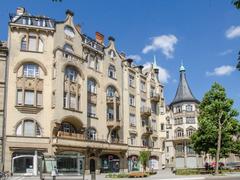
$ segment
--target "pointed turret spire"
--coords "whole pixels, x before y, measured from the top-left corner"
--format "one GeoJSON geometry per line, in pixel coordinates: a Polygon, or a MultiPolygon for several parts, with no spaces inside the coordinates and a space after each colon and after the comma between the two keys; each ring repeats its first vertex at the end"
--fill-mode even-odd
{"type": "Polygon", "coordinates": [[[156,60],[156,56],[154,55],[153,70],[154,69],[158,69],[157,63],[156,60]]]}
{"type": "Polygon", "coordinates": [[[177,90],[175,97],[171,104],[171,105],[174,104],[182,102],[194,102],[199,103],[199,102],[194,96],[192,93],[190,88],[188,84],[186,79],[186,75],[185,73],[186,71],[184,65],[183,67],[183,63],[181,63],[180,70],[179,69],[180,73],[180,79],[177,90]]]}

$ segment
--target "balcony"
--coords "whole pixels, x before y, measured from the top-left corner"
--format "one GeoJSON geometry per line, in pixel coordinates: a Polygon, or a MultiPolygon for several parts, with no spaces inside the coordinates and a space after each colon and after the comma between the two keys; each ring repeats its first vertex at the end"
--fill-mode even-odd
{"type": "Polygon", "coordinates": [[[97,104],[97,94],[96,93],[88,92],[88,102],[90,102],[94,104],[97,104]]]}
{"type": "Polygon", "coordinates": [[[188,140],[191,138],[189,136],[183,135],[181,136],[175,136],[173,137],[173,141],[179,141],[188,140]]]}
{"type": "Polygon", "coordinates": [[[64,82],[65,88],[64,86],[65,90],[68,90],[69,89],[71,93],[75,94],[77,91],[79,95],[81,93],[80,90],[81,85],[77,83],[72,81],[67,80],[64,82]]]}
{"type": "Polygon", "coordinates": [[[116,101],[117,102],[115,103],[120,104],[120,98],[118,97],[111,96],[107,96],[106,100],[107,104],[114,104],[115,99],[116,101]]]}
{"type": "Polygon", "coordinates": [[[146,117],[152,116],[151,115],[151,108],[150,107],[142,106],[140,110],[141,112],[141,116],[146,117]]]}
{"type": "Polygon", "coordinates": [[[143,128],[143,134],[145,134],[149,135],[153,134],[153,128],[149,126],[147,126],[143,128]]]}
{"type": "Polygon", "coordinates": [[[153,93],[150,93],[151,102],[152,101],[159,102],[160,100],[160,94],[152,92],[153,93]]]}
{"type": "Polygon", "coordinates": [[[83,46],[89,49],[94,50],[99,53],[102,54],[103,54],[104,45],[103,47],[103,45],[99,43],[95,40],[91,38],[86,35],[83,35],[83,43],[82,41],[83,46]]]}
{"type": "Polygon", "coordinates": [[[172,124],[166,124],[166,129],[172,129],[172,124]]]}
{"type": "Polygon", "coordinates": [[[65,147],[86,148],[92,148],[109,149],[121,151],[126,151],[128,147],[121,139],[112,138],[111,140],[103,139],[96,138],[92,139],[87,138],[84,134],[74,133],[67,133],[59,130],[57,136],[53,138],[53,146],[56,146],[61,147],[61,146],[65,147]]]}
{"type": "Polygon", "coordinates": [[[121,125],[121,121],[117,120],[116,121],[112,119],[108,119],[107,122],[107,126],[111,128],[113,128],[114,126],[114,128],[122,126],[121,125]]]}
{"type": "Polygon", "coordinates": [[[183,152],[176,151],[175,154],[176,157],[184,157],[185,155],[185,153],[183,152]]]}
{"type": "Polygon", "coordinates": [[[17,88],[20,89],[24,88],[26,90],[30,90],[43,91],[43,79],[41,79],[37,77],[18,77],[17,80],[17,88]]]}

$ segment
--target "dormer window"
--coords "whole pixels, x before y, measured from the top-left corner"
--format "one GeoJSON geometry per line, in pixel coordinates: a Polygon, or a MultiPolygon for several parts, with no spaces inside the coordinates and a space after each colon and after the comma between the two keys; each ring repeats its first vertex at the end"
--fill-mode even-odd
{"type": "Polygon", "coordinates": [[[64,29],[65,36],[66,35],[71,38],[73,38],[75,35],[75,33],[72,27],[68,26],[65,26],[64,29]]]}
{"type": "Polygon", "coordinates": [[[111,78],[116,79],[116,71],[114,66],[112,65],[110,65],[108,69],[108,76],[111,78]]]}
{"type": "Polygon", "coordinates": [[[109,55],[112,59],[116,57],[116,55],[114,51],[112,50],[111,49],[108,53],[109,55]]]}
{"type": "Polygon", "coordinates": [[[65,44],[63,47],[64,50],[69,52],[74,53],[73,47],[69,44],[65,44]]]}

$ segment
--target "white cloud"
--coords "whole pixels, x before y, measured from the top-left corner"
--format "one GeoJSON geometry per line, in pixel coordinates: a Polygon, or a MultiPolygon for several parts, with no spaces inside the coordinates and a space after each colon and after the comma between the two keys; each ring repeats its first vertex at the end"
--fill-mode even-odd
{"type": "Polygon", "coordinates": [[[232,53],[234,51],[232,49],[228,49],[224,51],[219,53],[220,56],[224,56],[232,53]]]}
{"type": "MultiPolygon", "coordinates": [[[[169,74],[168,70],[160,66],[156,66],[159,68],[159,81],[162,83],[167,83],[169,78],[170,78],[170,74],[169,74]]],[[[144,70],[149,69],[152,65],[152,63],[148,62],[147,62],[142,66],[144,66],[144,70]]]]}
{"type": "Polygon", "coordinates": [[[146,45],[142,51],[142,53],[146,54],[147,53],[150,51],[155,51],[160,49],[163,54],[168,58],[173,58],[173,54],[175,49],[174,47],[175,45],[178,41],[177,37],[175,35],[169,34],[171,35],[163,35],[155,37],[152,38],[152,41],[150,45],[146,45]]]}
{"type": "Polygon", "coordinates": [[[231,39],[235,38],[240,37],[240,26],[231,26],[226,32],[225,34],[227,38],[231,39]]]}
{"type": "Polygon", "coordinates": [[[206,72],[206,75],[209,76],[220,76],[229,75],[233,72],[235,71],[235,67],[233,66],[228,65],[224,65],[219,67],[214,68],[213,72],[206,72]]]}
{"type": "Polygon", "coordinates": [[[134,60],[137,62],[141,61],[142,59],[140,55],[134,54],[135,55],[130,55],[126,57],[134,60]]]}

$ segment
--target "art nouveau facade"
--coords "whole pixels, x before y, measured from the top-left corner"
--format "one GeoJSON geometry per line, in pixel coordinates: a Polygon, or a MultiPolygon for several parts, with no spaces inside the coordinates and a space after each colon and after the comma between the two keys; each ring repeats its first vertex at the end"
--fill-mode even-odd
{"type": "Polygon", "coordinates": [[[124,54],[118,53],[115,46],[115,41],[113,37],[109,37],[108,45],[104,45],[104,36],[96,32],[96,39],[92,39],[81,32],[81,27],[73,23],[73,13],[68,10],[64,21],[59,21],[43,16],[33,16],[25,12],[24,8],[18,8],[16,14],[12,15],[9,25],[8,43],[9,51],[6,121],[5,158],[5,169],[15,173],[31,173],[36,175],[40,166],[48,173],[55,165],[61,173],[82,173],[84,162],[86,166],[86,173],[93,172],[114,172],[139,170],[139,152],[143,150],[151,150],[151,156],[149,164],[153,169],[158,170],[161,166],[162,147],[164,134],[160,132],[160,123],[164,123],[164,104],[163,88],[158,79],[158,69],[155,63],[149,68],[134,65],[130,59],[126,59],[124,54]]]}
{"type": "Polygon", "coordinates": [[[164,157],[165,161],[166,167],[185,168],[192,168],[203,167],[203,158],[198,156],[193,150],[190,146],[190,137],[194,131],[196,131],[198,126],[197,124],[198,112],[199,114],[198,107],[199,101],[194,97],[188,84],[186,78],[186,74],[185,69],[182,65],[180,68],[180,77],[177,91],[174,99],[169,106],[166,116],[166,137],[164,157]]]}

